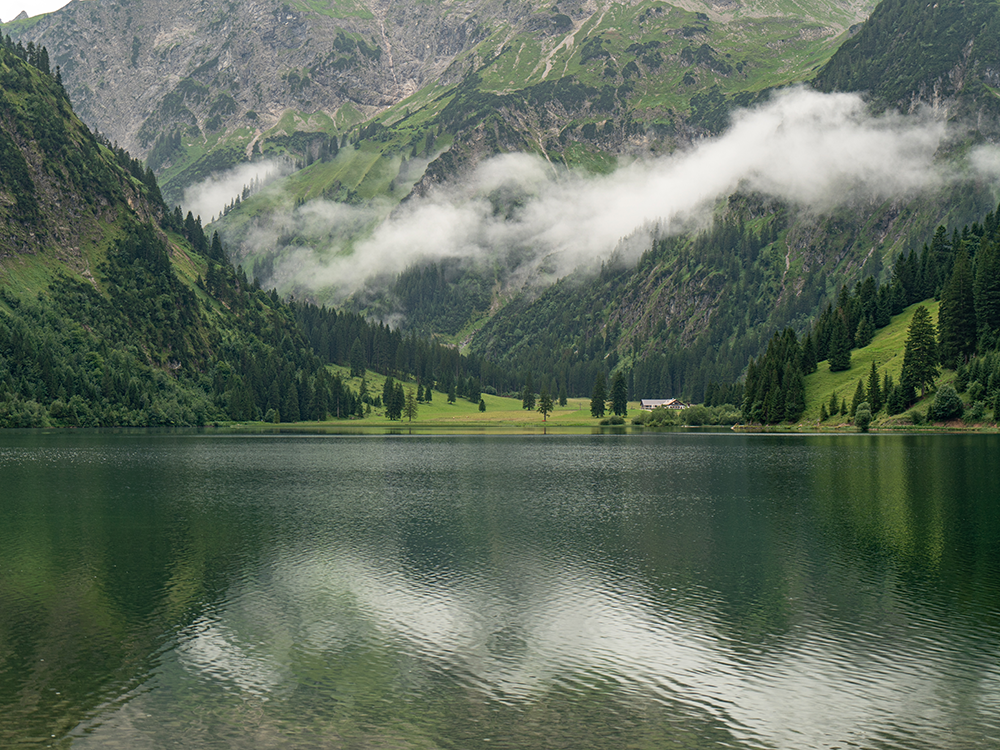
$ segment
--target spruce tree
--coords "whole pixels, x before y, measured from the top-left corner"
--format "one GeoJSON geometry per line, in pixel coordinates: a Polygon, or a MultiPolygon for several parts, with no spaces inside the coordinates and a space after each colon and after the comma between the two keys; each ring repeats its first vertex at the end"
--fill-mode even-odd
{"type": "Polygon", "coordinates": [[[627,386],[624,374],[620,369],[612,379],[612,389],[610,404],[612,413],[623,417],[627,415],[627,386]]]}
{"type": "Polygon", "coordinates": [[[787,362],[783,379],[785,398],[784,419],[789,422],[793,422],[799,419],[805,409],[805,389],[803,376],[801,370],[793,366],[791,362],[787,362]]]}
{"type": "Polygon", "coordinates": [[[1000,329],[1000,245],[993,241],[985,241],[976,256],[975,267],[974,298],[978,337],[991,348],[997,343],[997,334],[1000,329]]]}
{"type": "Polygon", "coordinates": [[[409,389],[406,394],[405,400],[404,411],[408,421],[412,422],[412,419],[418,414],[418,407],[413,389],[409,389]]]}
{"type": "Polygon", "coordinates": [[[363,377],[366,370],[366,364],[364,350],[359,337],[356,337],[351,347],[349,355],[350,371],[351,377],[363,377]]]}
{"type": "Polygon", "coordinates": [[[546,386],[543,386],[541,393],[538,400],[538,410],[543,416],[543,422],[547,420],[547,414],[553,412],[553,402],[546,386]]]}
{"type": "Polygon", "coordinates": [[[869,317],[864,316],[859,323],[855,335],[855,343],[856,347],[861,348],[868,346],[871,342],[874,336],[875,330],[872,321],[869,317]]]}
{"type": "Polygon", "coordinates": [[[606,383],[603,371],[599,371],[595,379],[590,405],[590,409],[592,417],[599,418],[604,416],[605,412],[606,390],[606,383]]]}
{"type": "Polygon", "coordinates": [[[802,361],[801,366],[803,374],[807,375],[816,371],[817,367],[817,352],[813,336],[810,332],[806,337],[802,345],[802,361]]]}
{"type": "Polygon", "coordinates": [[[926,307],[920,304],[914,312],[908,331],[901,376],[901,384],[904,388],[920,389],[922,395],[926,395],[926,388],[933,383],[939,373],[937,367],[937,350],[935,326],[926,307]]]}
{"type": "Polygon", "coordinates": [[[833,319],[833,325],[830,342],[828,361],[830,372],[846,371],[850,369],[851,361],[850,344],[845,322],[842,314],[835,312],[833,319]]]}
{"type": "Polygon", "coordinates": [[[958,252],[952,272],[942,292],[938,320],[940,349],[939,347],[940,360],[947,368],[954,369],[967,360],[975,351],[977,330],[972,277],[967,254],[963,249],[958,252]]]}
{"type": "Polygon", "coordinates": [[[867,388],[868,402],[870,406],[872,413],[876,414],[881,410],[883,403],[883,398],[876,366],[873,360],[871,367],[867,388]]]}
{"type": "Polygon", "coordinates": [[[864,383],[860,379],[851,403],[850,414],[851,418],[855,416],[859,404],[867,401],[864,383]]]}

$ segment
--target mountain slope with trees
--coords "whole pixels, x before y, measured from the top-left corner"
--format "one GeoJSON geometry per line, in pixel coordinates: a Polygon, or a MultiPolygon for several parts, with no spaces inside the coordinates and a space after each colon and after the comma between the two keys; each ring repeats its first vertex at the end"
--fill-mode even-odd
{"type": "MultiPolygon", "coordinates": [[[[46,49],[13,44],[6,36],[0,44],[0,277],[0,427],[190,425],[220,420],[296,421],[363,414],[362,394],[352,392],[324,364],[349,361],[349,342],[361,339],[373,347],[373,367],[403,375],[417,370],[414,342],[406,343],[400,334],[356,316],[285,303],[273,292],[267,294],[227,261],[218,234],[208,237],[196,217],[166,208],[152,173],[126,153],[95,136],[74,116],[58,76],[46,70],[46,49]]],[[[458,377],[477,364],[440,347],[424,346],[422,353],[447,360],[458,377]]]]}

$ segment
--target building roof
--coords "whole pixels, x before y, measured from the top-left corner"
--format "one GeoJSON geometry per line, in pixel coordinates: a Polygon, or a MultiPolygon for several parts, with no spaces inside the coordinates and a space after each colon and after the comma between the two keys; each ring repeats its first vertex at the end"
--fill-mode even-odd
{"type": "Polygon", "coordinates": [[[657,407],[662,407],[670,409],[683,409],[689,406],[674,397],[669,399],[640,399],[640,408],[644,410],[651,410],[657,407]]]}

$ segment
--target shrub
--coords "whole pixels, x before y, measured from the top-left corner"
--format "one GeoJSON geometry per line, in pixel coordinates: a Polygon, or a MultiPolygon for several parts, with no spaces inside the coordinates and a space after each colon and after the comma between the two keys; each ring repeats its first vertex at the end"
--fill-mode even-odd
{"type": "Polygon", "coordinates": [[[961,417],[964,411],[964,405],[954,387],[950,384],[944,386],[938,391],[933,402],[929,408],[927,416],[930,421],[945,421],[961,417]]]}
{"type": "Polygon", "coordinates": [[[860,432],[868,432],[868,430],[872,420],[872,414],[868,402],[861,402],[857,407],[855,413],[855,423],[860,432]]]}
{"type": "Polygon", "coordinates": [[[962,418],[965,423],[972,424],[983,422],[986,420],[986,404],[982,401],[975,401],[965,412],[962,418]]]}

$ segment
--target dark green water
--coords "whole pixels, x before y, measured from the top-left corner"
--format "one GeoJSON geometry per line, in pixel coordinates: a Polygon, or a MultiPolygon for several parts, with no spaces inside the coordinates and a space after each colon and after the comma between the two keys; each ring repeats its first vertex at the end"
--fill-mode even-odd
{"type": "Polygon", "coordinates": [[[476,437],[207,436],[0,432],[0,747],[153,748],[1000,748],[1000,439],[996,436],[785,436],[714,434],[476,437]]]}

